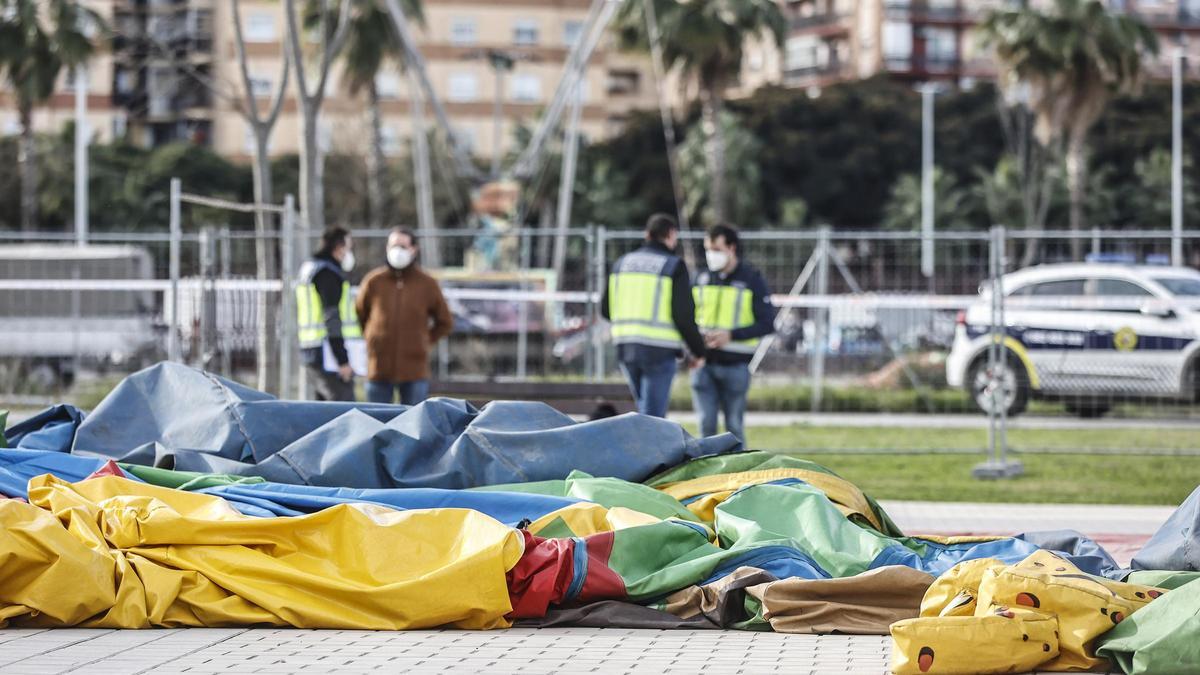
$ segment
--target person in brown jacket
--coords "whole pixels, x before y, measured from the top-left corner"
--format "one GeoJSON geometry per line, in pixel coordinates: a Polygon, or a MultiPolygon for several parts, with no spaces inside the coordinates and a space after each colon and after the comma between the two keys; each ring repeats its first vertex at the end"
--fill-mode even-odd
{"type": "Polygon", "coordinates": [[[397,228],[390,233],[387,244],[387,264],[370,272],[361,283],[356,301],[357,316],[363,329],[368,358],[366,393],[369,402],[393,404],[398,389],[401,404],[414,405],[428,397],[430,372],[429,357],[432,346],[451,332],[453,319],[437,281],[417,264],[418,245],[412,230],[397,228]]]}

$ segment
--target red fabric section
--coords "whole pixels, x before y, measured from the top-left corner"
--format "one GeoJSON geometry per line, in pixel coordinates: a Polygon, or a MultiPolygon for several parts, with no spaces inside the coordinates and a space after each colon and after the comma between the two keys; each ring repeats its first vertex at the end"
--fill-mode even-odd
{"type": "Polygon", "coordinates": [[[91,474],[84,480],[107,476],[113,476],[127,478],[127,476],[120,468],[114,460],[108,460],[102,467],[91,474]]]}
{"type": "Polygon", "coordinates": [[[585,538],[588,556],[588,566],[587,575],[577,601],[581,604],[606,599],[626,599],[627,592],[622,578],[607,565],[613,549],[615,532],[604,532],[585,538]]]}
{"type": "Polygon", "coordinates": [[[543,617],[551,604],[561,602],[573,578],[574,541],[570,539],[545,539],[521,530],[525,540],[525,549],[521,558],[506,576],[513,611],[508,616],[513,619],[543,617]]]}

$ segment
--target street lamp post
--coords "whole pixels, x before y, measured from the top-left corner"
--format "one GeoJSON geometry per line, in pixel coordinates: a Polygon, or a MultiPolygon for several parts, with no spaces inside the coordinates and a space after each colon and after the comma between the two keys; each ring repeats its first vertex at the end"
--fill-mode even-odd
{"type": "Polygon", "coordinates": [[[922,95],[922,171],[921,194],[921,273],[932,282],[934,271],[934,188],[934,98],[938,89],[935,83],[925,83],[919,88],[922,95]]]}
{"type": "Polygon", "coordinates": [[[515,62],[514,56],[501,50],[488,50],[486,56],[495,76],[495,84],[493,114],[493,153],[491,167],[491,176],[493,180],[498,180],[500,175],[500,166],[502,155],[502,127],[504,84],[505,73],[512,70],[515,62]]]}
{"type": "Polygon", "coordinates": [[[1182,46],[1177,46],[1172,59],[1172,204],[1171,212],[1172,216],[1171,264],[1178,266],[1183,264],[1182,238],[1183,222],[1183,201],[1182,108],[1182,84],[1185,56],[1182,46]]]}

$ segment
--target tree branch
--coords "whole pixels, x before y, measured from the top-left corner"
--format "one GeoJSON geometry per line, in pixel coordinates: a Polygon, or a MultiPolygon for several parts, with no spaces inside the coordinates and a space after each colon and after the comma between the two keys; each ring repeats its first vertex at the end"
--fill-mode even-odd
{"type": "MultiPolygon", "coordinates": [[[[256,99],[253,92],[252,80],[249,73],[243,33],[241,23],[240,0],[232,0],[232,8],[235,37],[235,51],[238,64],[243,83],[246,105],[245,118],[256,126],[261,123],[256,99]]],[[[285,56],[284,60],[285,64],[288,60],[285,56]]]]}
{"type": "Polygon", "coordinates": [[[307,104],[311,99],[309,95],[307,78],[304,65],[295,6],[295,0],[284,0],[284,11],[287,24],[287,42],[295,70],[298,94],[302,101],[307,104]]]}
{"type": "MultiPolygon", "coordinates": [[[[313,93],[315,98],[323,98],[329,73],[334,59],[341,50],[349,36],[351,0],[340,0],[338,22],[332,40],[322,45],[321,69],[319,82],[317,88],[313,93]]],[[[323,36],[326,31],[322,30],[323,36]]]]}

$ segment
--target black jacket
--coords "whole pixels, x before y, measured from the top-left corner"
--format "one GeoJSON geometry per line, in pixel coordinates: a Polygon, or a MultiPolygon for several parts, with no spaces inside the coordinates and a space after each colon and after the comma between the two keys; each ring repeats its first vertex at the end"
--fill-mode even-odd
{"type": "MultiPolygon", "coordinates": [[[[343,284],[347,278],[340,273],[340,264],[331,255],[319,253],[313,257],[329,265],[321,265],[312,278],[312,282],[316,289],[322,305],[322,317],[327,333],[327,339],[333,354],[339,365],[348,365],[349,359],[342,335],[342,323],[340,317],[339,307],[342,297],[343,284]]],[[[303,349],[305,362],[310,365],[320,368],[323,362],[322,347],[303,349]]]]}
{"type": "MultiPolygon", "coordinates": [[[[672,275],[673,287],[671,302],[672,321],[682,337],[689,352],[696,357],[704,357],[707,351],[705,347],[703,338],[695,322],[695,306],[692,292],[690,275],[683,260],[678,258],[672,275]]],[[[618,358],[623,361],[634,361],[643,359],[674,358],[680,356],[680,350],[644,345],[624,344],[618,346],[618,358]]],[[[642,249],[675,256],[673,252],[664,245],[655,241],[648,241],[643,245],[642,249]]],[[[607,282],[601,296],[601,315],[606,319],[611,319],[607,282]]]]}

